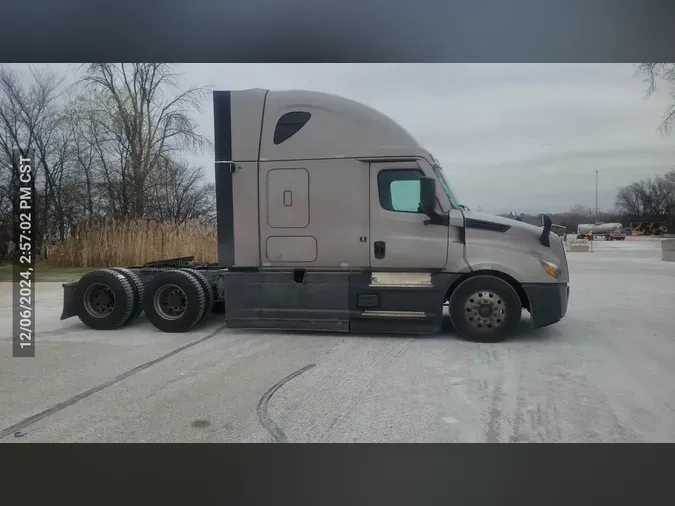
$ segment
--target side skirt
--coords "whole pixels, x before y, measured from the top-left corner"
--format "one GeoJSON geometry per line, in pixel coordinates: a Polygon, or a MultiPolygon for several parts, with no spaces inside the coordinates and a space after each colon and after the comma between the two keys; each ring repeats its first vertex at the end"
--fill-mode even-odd
{"type": "Polygon", "coordinates": [[[448,288],[461,275],[445,273],[433,274],[401,273],[339,272],[288,271],[282,272],[229,272],[224,275],[226,322],[229,328],[269,329],[406,334],[425,334],[434,333],[441,329],[443,304],[448,288]]]}
{"type": "Polygon", "coordinates": [[[430,334],[438,332],[441,328],[445,295],[452,284],[461,275],[446,273],[431,274],[427,273],[379,273],[353,273],[350,278],[350,331],[355,332],[368,332],[398,334],[430,334]]]}
{"type": "Polygon", "coordinates": [[[225,293],[226,321],[228,328],[307,330],[349,332],[349,313],[348,309],[349,279],[348,273],[324,273],[297,271],[295,272],[229,272],[224,277],[225,293]]]}

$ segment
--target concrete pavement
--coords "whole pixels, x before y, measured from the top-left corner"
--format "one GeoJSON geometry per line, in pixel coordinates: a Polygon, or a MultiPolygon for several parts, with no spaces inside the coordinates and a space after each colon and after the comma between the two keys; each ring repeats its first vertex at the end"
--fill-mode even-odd
{"type": "Polygon", "coordinates": [[[162,334],[142,318],[125,329],[108,333],[86,329],[76,318],[60,323],[61,285],[52,283],[37,285],[37,356],[33,359],[11,359],[11,285],[0,283],[0,442],[538,442],[675,442],[675,263],[661,261],[660,243],[647,241],[596,243],[594,253],[569,253],[572,290],[568,315],[558,325],[531,331],[524,313],[520,336],[496,345],[462,342],[449,327],[444,334],[428,337],[387,337],[327,334],[233,331],[223,328],[218,315],[213,315],[205,326],[186,334],[162,334]]]}

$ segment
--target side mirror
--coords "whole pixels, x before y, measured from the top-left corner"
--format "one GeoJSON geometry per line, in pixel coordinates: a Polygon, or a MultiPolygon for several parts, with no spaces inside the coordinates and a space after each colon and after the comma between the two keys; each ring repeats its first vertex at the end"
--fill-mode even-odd
{"type": "Polygon", "coordinates": [[[427,214],[433,212],[436,206],[436,183],[435,179],[425,177],[420,180],[420,202],[422,210],[427,214]]]}
{"type": "Polygon", "coordinates": [[[541,214],[541,221],[543,229],[541,235],[539,239],[541,244],[546,247],[550,247],[550,242],[549,235],[551,230],[552,224],[552,217],[547,214],[541,214]]]}

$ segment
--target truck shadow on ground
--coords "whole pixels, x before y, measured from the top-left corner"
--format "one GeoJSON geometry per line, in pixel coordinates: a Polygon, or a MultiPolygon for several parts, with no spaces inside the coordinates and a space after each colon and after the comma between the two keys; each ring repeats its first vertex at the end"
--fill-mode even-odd
{"type": "MultiPolygon", "coordinates": [[[[277,336],[288,335],[294,335],[300,339],[304,336],[313,338],[319,336],[338,338],[380,339],[384,338],[395,339],[421,339],[430,338],[456,340],[465,340],[457,334],[451,322],[448,315],[444,314],[442,325],[439,333],[430,335],[371,333],[351,333],[324,331],[286,330],[280,329],[228,329],[227,332],[236,335],[273,335],[277,336]]],[[[560,327],[563,323],[557,323],[547,327],[535,329],[531,329],[529,313],[523,312],[519,327],[512,337],[505,342],[530,342],[557,341],[565,338],[565,334],[560,327]]],[[[123,328],[105,332],[110,335],[129,329],[155,332],[159,334],[163,333],[152,326],[143,313],[134,321],[123,328]]],[[[79,322],[64,328],[60,328],[42,331],[42,335],[55,336],[90,332],[89,328],[79,322]]],[[[217,327],[225,323],[222,315],[214,313],[203,323],[194,328],[193,331],[202,331],[217,327]]]]}
{"type": "MultiPolygon", "coordinates": [[[[557,340],[563,336],[560,331],[555,328],[555,325],[541,328],[533,329],[531,325],[530,315],[524,312],[519,325],[514,334],[504,342],[540,342],[557,340]]],[[[451,322],[449,316],[445,315],[444,316],[440,335],[455,339],[462,340],[464,339],[458,335],[451,322]]]]}
{"type": "MultiPolygon", "coordinates": [[[[459,336],[453,326],[447,314],[444,316],[440,332],[436,334],[424,334],[420,335],[410,334],[364,333],[349,333],[345,332],[293,330],[271,329],[228,329],[229,333],[236,334],[288,336],[289,334],[302,340],[302,336],[314,338],[324,336],[328,338],[389,339],[419,339],[432,338],[464,341],[465,339],[459,336]]],[[[535,329],[531,328],[529,315],[524,313],[518,328],[512,337],[508,338],[505,342],[529,342],[556,341],[564,338],[564,333],[555,328],[557,324],[547,327],[535,329]]]]}

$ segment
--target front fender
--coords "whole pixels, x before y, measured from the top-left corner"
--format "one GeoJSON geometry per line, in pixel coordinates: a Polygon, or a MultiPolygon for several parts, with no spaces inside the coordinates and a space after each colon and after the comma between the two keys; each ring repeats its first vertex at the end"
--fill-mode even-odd
{"type": "Polygon", "coordinates": [[[510,276],[520,283],[550,283],[554,281],[543,268],[540,262],[540,258],[549,259],[557,263],[561,262],[548,252],[548,257],[535,251],[520,247],[516,244],[510,244],[505,241],[501,243],[497,241],[488,242],[482,243],[466,243],[466,257],[472,271],[485,270],[499,271],[510,276]]]}
{"type": "Polygon", "coordinates": [[[497,263],[480,262],[476,263],[470,263],[471,272],[475,273],[481,271],[496,271],[501,273],[506,274],[512,278],[518,280],[519,274],[512,269],[507,266],[497,263]]]}

